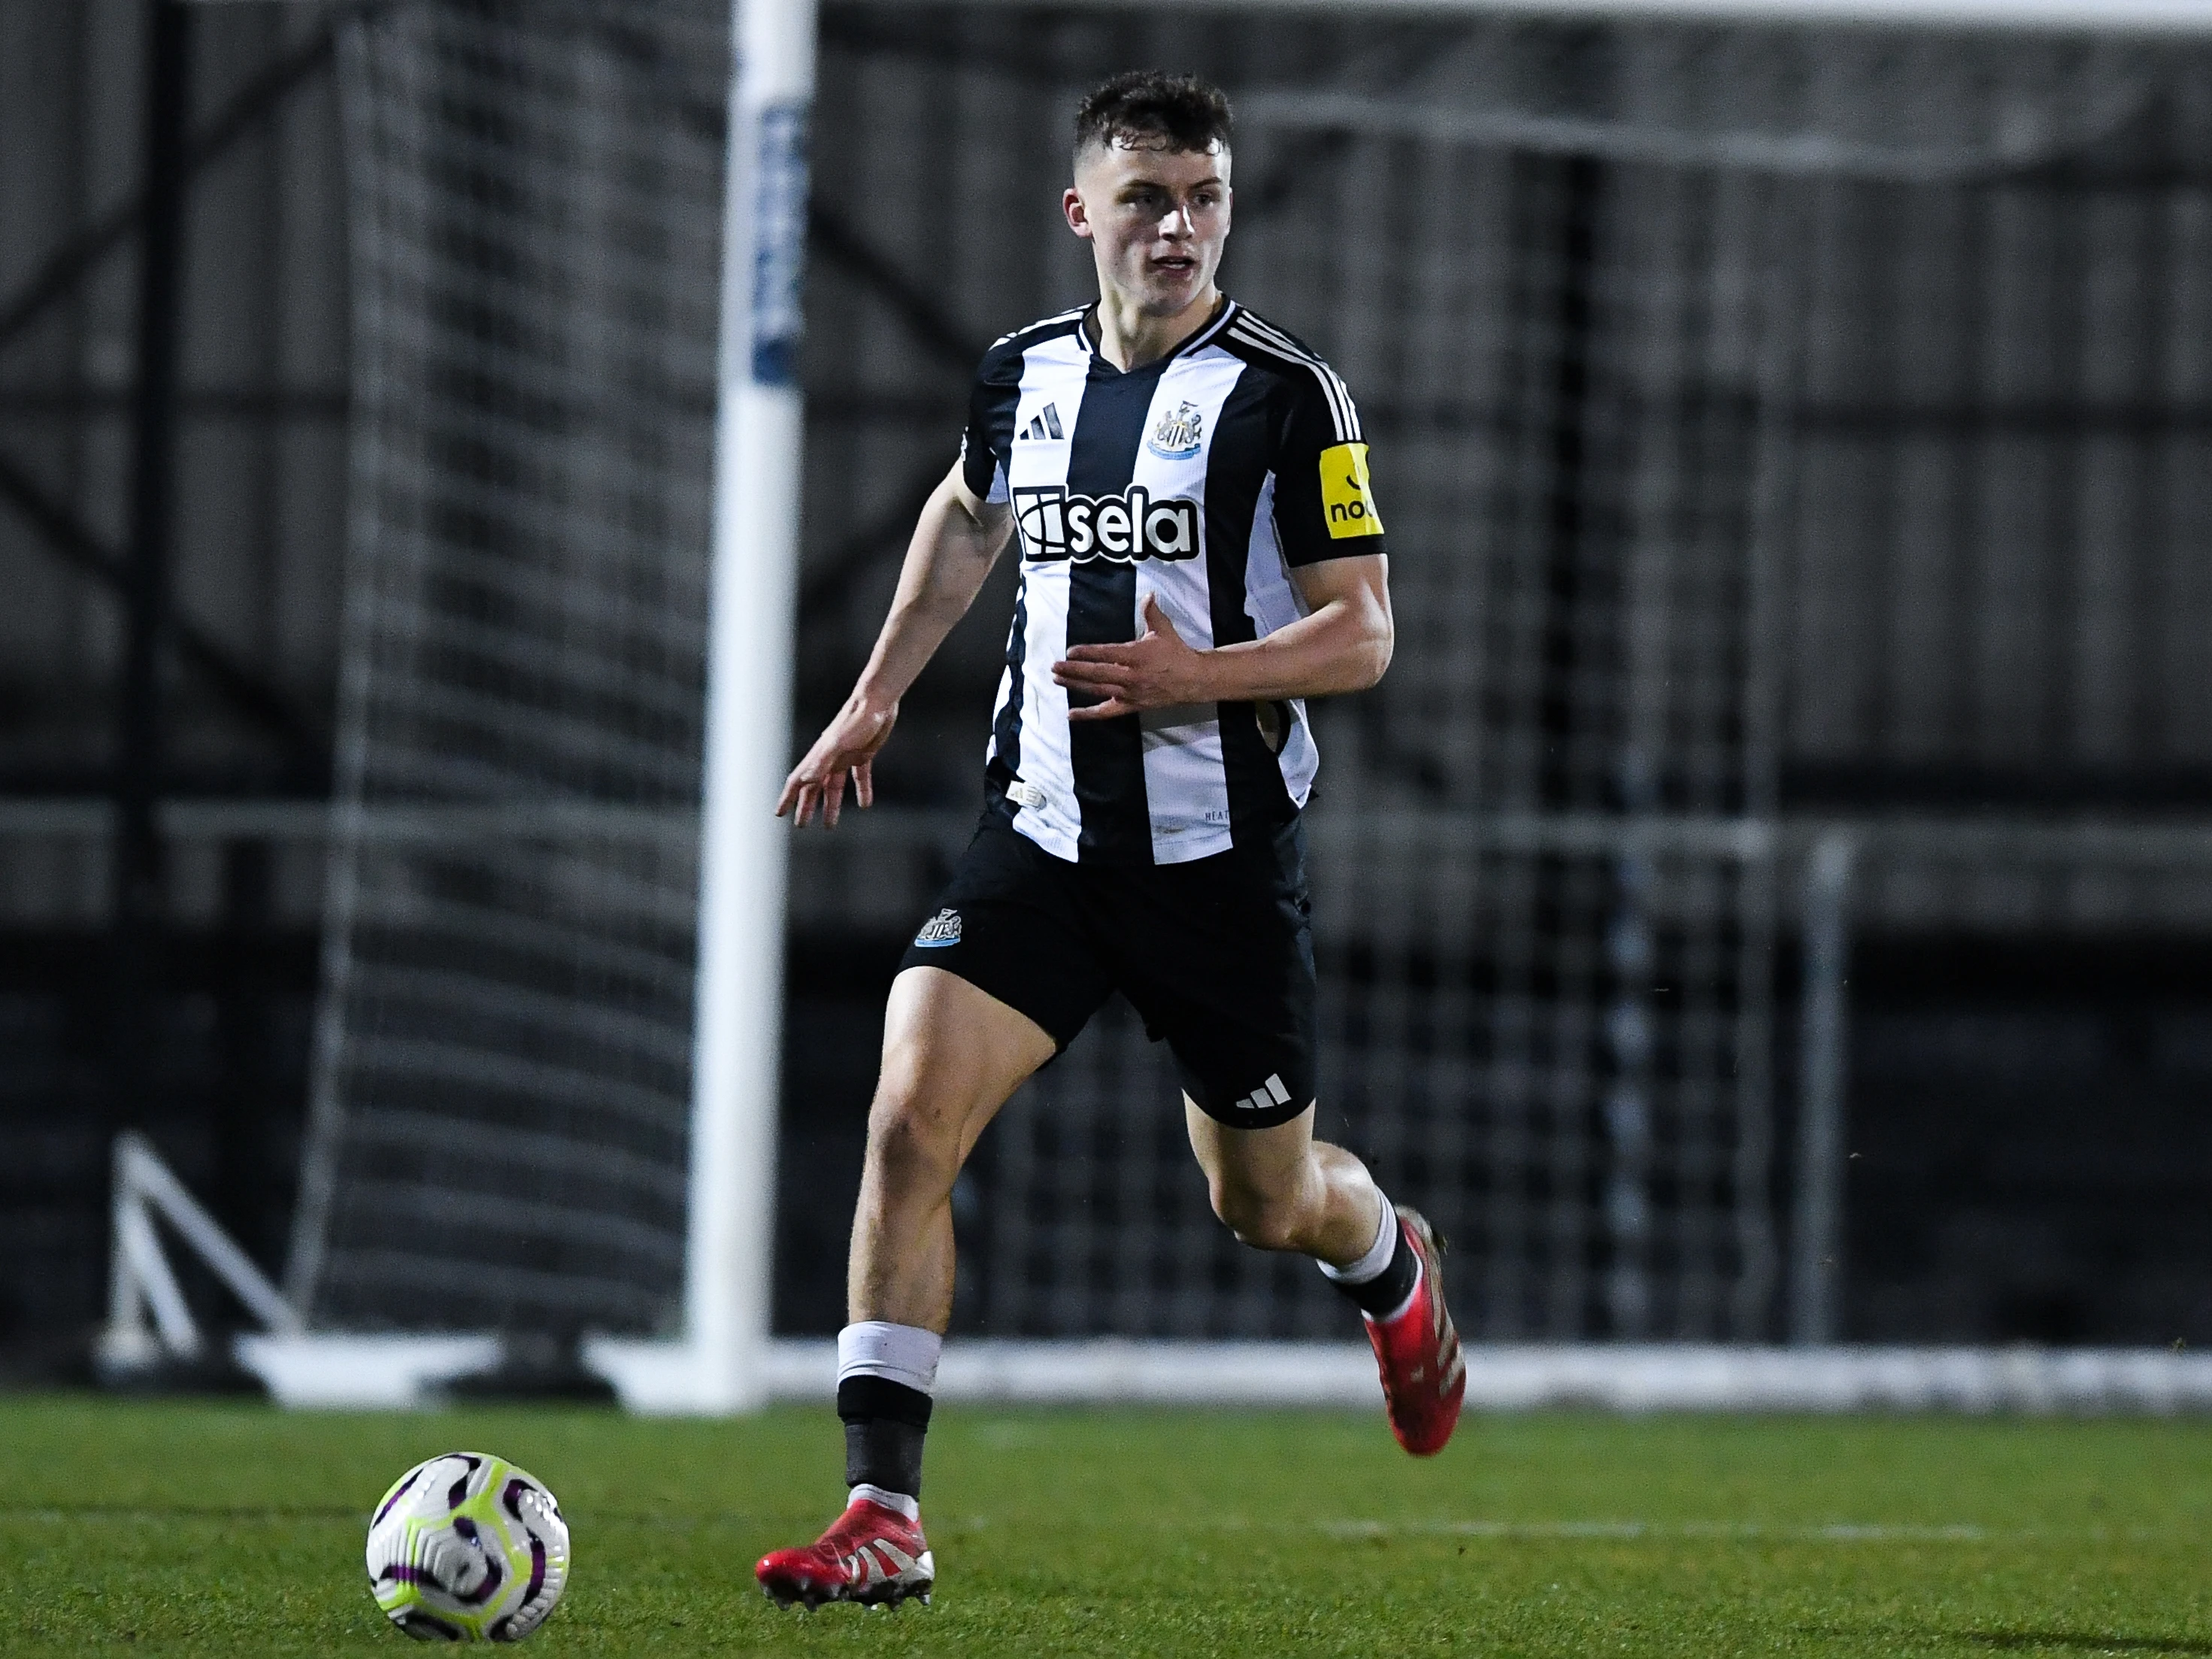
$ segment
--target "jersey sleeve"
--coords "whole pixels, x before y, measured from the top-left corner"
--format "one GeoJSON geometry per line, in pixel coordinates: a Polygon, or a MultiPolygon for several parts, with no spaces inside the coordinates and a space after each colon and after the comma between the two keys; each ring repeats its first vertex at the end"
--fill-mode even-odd
{"type": "Polygon", "coordinates": [[[1369,468],[1369,453],[1355,405],[1340,380],[1323,364],[1291,370],[1285,379],[1286,402],[1275,459],[1274,512],[1278,538],[1286,563],[1292,567],[1384,551],[1383,533],[1369,468]]]}
{"type": "Polygon", "coordinates": [[[1002,341],[984,356],[971,388],[969,416],[961,446],[963,478],[972,493],[989,503],[1004,503],[1010,498],[1003,458],[1011,442],[1022,370],[1022,354],[1002,341]]]}

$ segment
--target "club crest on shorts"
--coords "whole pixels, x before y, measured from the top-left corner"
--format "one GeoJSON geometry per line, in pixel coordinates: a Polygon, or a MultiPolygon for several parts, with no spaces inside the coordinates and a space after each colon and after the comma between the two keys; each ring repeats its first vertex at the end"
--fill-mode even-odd
{"type": "Polygon", "coordinates": [[[1198,454],[1203,440],[1203,422],[1201,412],[1195,404],[1185,399],[1173,410],[1163,410],[1146,441],[1148,449],[1163,459],[1186,459],[1198,454]]]}
{"type": "Polygon", "coordinates": [[[944,908],[935,917],[926,922],[915,938],[914,945],[925,948],[938,948],[958,944],[962,937],[962,921],[959,913],[952,908],[944,908]]]}

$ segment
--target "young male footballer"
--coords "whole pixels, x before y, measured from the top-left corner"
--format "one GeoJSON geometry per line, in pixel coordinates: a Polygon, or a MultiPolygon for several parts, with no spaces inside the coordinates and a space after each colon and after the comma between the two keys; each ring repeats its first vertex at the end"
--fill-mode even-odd
{"type": "Polygon", "coordinates": [[[854,691],[784,785],[777,811],[836,824],[848,778],[863,808],[902,696],[970,605],[1002,549],[1018,540],[1020,581],[989,743],[984,820],[894,981],[851,1248],[836,1397],[846,1439],[849,1506],[817,1542],[763,1557],[756,1576],[780,1604],[926,1599],[935,1573],[919,1516],[923,1446],[954,1276],[953,1182],[981,1133],[1016,1087],[1065,1048],[1113,991],[1122,992],[1178,1063],[1189,1138],[1218,1217],[1247,1244],[1310,1255],[1364,1315],[1397,1438],[1416,1455],[1441,1450],[1458,1419],[1465,1370],[1427,1224],[1388,1200],[1357,1158],[1314,1138],[1316,993],[1300,817],[1318,763],[1304,699],[1376,684],[1394,647],[1382,538],[1358,415],[1341,380],[1296,338],[1224,295],[1214,281],[1231,222],[1230,108],[1219,91],[1195,79],[1141,72],[1102,86],[1079,108],[1066,222],[1093,250],[1099,298],[997,341],[976,374],[961,458],[922,511],[885,624],[854,691]]]}

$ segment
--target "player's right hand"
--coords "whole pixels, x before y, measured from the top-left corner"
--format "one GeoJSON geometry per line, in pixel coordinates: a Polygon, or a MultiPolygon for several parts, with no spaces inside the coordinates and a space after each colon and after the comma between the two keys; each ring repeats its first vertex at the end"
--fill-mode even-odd
{"type": "Polygon", "coordinates": [[[776,806],[777,817],[791,814],[795,826],[804,827],[817,812],[824,828],[834,828],[839,820],[849,776],[859,807],[873,805],[872,759],[889,738],[899,714],[896,702],[884,705],[868,702],[856,690],[787,779],[776,806]]]}

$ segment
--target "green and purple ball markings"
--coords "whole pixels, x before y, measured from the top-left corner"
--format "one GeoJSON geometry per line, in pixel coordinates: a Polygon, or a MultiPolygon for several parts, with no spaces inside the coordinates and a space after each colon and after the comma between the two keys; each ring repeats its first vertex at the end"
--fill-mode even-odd
{"type": "Polygon", "coordinates": [[[378,1605],[409,1636],[428,1641],[519,1641],[538,1627],[563,1592],[569,1565],[569,1536],[556,1502],[542,1483],[505,1460],[477,1452],[453,1452],[432,1458],[404,1474],[381,1498],[371,1520],[366,1550],[367,1572],[378,1605]]]}

